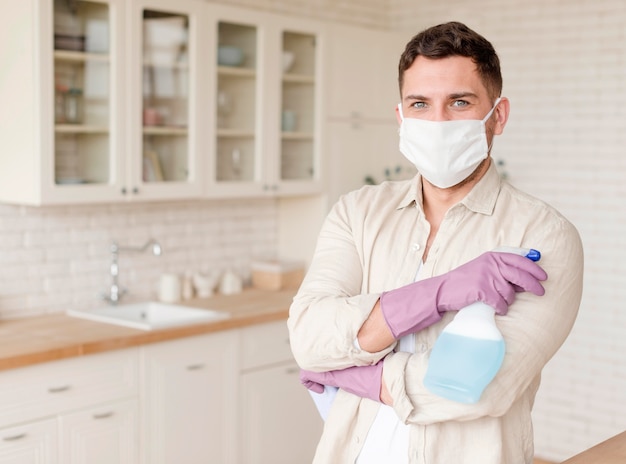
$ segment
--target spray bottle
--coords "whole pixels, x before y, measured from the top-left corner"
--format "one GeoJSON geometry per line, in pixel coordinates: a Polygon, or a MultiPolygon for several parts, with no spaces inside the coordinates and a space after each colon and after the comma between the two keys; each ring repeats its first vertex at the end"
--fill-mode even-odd
{"type": "MultiPolygon", "coordinates": [[[[434,394],[457,402],[471,404],[477,402],[486,386],[492,381],[502,364],[505,352],[504,340],[495,323],[495,309],[482,302],[476,302],[460,310],[452,321],[443,331],[433,347],[424,381],[425,387],[434,394]]],[[[509,247],[499,247],[492,251],[515,253],[537,262],[541,258],[538,250],[509,247]]]]}

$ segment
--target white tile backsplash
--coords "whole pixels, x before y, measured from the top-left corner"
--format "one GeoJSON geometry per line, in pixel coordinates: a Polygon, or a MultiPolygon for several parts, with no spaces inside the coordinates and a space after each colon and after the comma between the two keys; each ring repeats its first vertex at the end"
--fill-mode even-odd
{"type": "Polygon", "coordinates": [[[0,318],[13,318],[90,307],[101,303],[98,296],[109,288],[110,245],[113,240],[124,246],[141,246],[150,238],[158,239],[163,249],[163,256],[155,257],[148,253],[121,252],[119,257],[120,283],[136,298],[156,298],[156,286],[161,272],[203,271],[233,269],[248,279],[250,261],[258,256],[276,256],[277,236],[276,201],[267,199],[174,202],[32,208],[0,204],[0,314],[0,318]]]}

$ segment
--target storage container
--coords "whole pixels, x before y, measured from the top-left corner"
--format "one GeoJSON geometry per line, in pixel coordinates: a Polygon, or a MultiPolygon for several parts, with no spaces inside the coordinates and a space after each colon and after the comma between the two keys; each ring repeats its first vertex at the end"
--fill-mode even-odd
{"type": "Polygon", "coordinates": [[[298,289],[304,277],[304,264],[301,262],[285,261],[256,261],[251,264],[252,278],[252,286],[259,289],[268,290],[298,289]]]}

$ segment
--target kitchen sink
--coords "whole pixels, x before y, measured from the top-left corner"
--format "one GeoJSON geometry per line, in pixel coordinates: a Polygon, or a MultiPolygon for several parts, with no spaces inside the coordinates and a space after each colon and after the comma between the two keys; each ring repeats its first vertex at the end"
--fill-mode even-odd
{"type": "Polygon", "coordinates": [[[69,316],[87,319],[94,321],[124,326],[144,330],[151,330],[221,320],[229,317],[229,313],[213,310],[188,307],[179,305],[156,302],[145,302],[141,303],[112,306],[85,311],[77,310],[67,310],[69,316]]]}

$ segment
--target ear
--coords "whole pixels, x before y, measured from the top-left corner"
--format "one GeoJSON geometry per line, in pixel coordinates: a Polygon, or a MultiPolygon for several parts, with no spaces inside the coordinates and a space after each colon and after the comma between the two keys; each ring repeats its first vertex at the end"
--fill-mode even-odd
{"type": "Polygon", "coordinates": [[[502,97],[501,101],[498,104],[494,111],[494,121],[495,119],[494,135],[499,135],[503,133],[506,124],[508,120],[510,109],[510,102],[507,97],[502,97]]]}
{"type": "Polygon", "coordinates": [[[399,104],[395,106],[395,110],[396,118],[399,126],[402,122],[402,118],[400,114],[399,105],[401,105],[401,103],[399,103],[399,104]]]}

